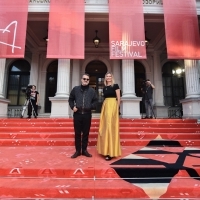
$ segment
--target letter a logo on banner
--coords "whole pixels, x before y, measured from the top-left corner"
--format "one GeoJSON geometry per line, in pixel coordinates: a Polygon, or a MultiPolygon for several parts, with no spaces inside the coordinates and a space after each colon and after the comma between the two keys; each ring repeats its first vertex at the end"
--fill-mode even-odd
{"type": "Polygon", "coordinates": [[[47,58],[80,59],[84,59],[84,44],[85,36],[84,31],[85,19],[84,0],[51,0],[50,3],[49,24],[48,33],[47,56],[47,58]]]}
{"type": "Polygon", "coordinates": [[[110,54],[110,59],[146,59],[146,46],[145,39],[144,22],[143,5],[142,0],[109,0],[109,20],[110,54]]]}
{"type": "Polygon", "coordinates": [[[24,58],[25,43],[26,37],[27,18],[28,14],[28,1],[26,0],[0,0],[0,58],[24,58]]]}
{"type": "Polygon", "coordinates": [[[200,40],[199,36],[198,23],[196,7],[196,0],[163,0],[164,15],[165,25],[166,39],[168,58],[171,59],[200,59],[200,40]]]}

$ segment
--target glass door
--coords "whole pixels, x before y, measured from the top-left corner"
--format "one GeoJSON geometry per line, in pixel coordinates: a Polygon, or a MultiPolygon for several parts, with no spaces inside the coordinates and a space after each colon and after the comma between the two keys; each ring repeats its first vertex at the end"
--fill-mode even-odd
{"type": "Polygon", "coordinates": [[[96,82],[97,84],[96,83],[97,87],[97,91],[98,101],[96,112],[99,113],[101,112],[101,109],[104,98],[103,95],[104,80],[104,75],[103,77],[101,76],[97,76],[96,82]]]}
{"type": "Polygon", "coordinates": [[[104,99],[103,95],[104,79],[104,75],[99,74],[97,75],[98,74],[90,76],[90,88],[91,86],[94,90],[95,89],[98,99],[97,109],[96,109],[95,113],[100,113],[101,111],[102,104],[104,99]]]}

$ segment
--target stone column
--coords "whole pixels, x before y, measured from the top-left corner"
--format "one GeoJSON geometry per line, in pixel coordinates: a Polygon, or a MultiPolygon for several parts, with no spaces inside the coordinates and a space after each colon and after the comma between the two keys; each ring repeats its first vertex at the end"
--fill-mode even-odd
{"type": "Polygon", "coordinates": [[[134,60],[122,60],[122,72],[123,88],[123,96],[126,97],[130,97],[134,98],[136,97],[135,90],[135,77],[134,64],[134,60]]]}
{"type": "Polygon", "coordinates": [[[199,84],[200,78],[198,71],[199,66],[198,68],[199,61],[195,60],[186,60],[184,61],[185,65],[185,70],[186,88],[186,98],[180,101],[182,103],[183,111],[183,118],[200,118],[200,82],[199,84]]]}
{"type": "Polygon", "coordinates": [[[122,117],[125,118],[141,118],[140,111],[140,104],[141,98],[136,97],[135,90],[135,79],[134,64],[134,60],[122,60],[122,87],[123,95],[121,99],[122,99],[122,107],[121,105],[122,117]]]}
{"type": "Polygon", "coordinates": [[[5,69],[6,59],[0,59],[0,117],[7,117],[8,107],[8,103],[10,103],[10,101],[6,99],[5,98],[3,92],[4,83],[5,69]]]}
{"type": "Polygon", "coordinates": [[[30,85],[36,85],[36,88],[38,88],[38,87],[37,83],[38,85],[39,70],[39,54],[37,53],[33,53],[32,56],[31,66],[30,77],[30,85]]]}
{"type": "Polygon", "coordinates": [[[153,59],[154,71],[154,80],[152,80],[150,81],[154,84],[155,88],[153,92],[154,92],[154,113],[156,118],[167,118],[168,116],[168,107],[166,106],[164,106],[163,87],[162,76],[162,68],[160,60],[160,51],[154,51],[153,59]]]}
{"type": "Polygon", "coordinates": [[[114,74],[115,81],[119,86],[122,90],[121,78],[123,77],[121,77],[120,64],[120,60],[113,60],[113,65],[112,70],[113,76],[114,74]]]}
{"type": "Polygon", "coordinates": [[[68,59],[59,59],[58,62],[58,71],[57,90],[56,97],[69,97],[69,91],[70,75],[70,60],[68,59]]]}
{"type": "Polygon", "coordinates": [[[56,96],[54,97],[49,97],[49,99],[52,103],[51,109],[51,113],[50,117],[64,118],[68,118],[69,116],[69,107],[68,102],[69,94],[70,76],[70,60],[68,59],[59,59],[58,62],[58,70],[57,85],[57,89],[56,96]]]}
{"type": "Polygon", "coordinates": [[[6,59],[0,59],[0,98],[4,98],[3,91],[4,81],[5,69],[6,59]]]}
{"type": "Polygon", "coordinates": [[[76,86],[81,84],[80,69],[80,60],[73,60],[72,76],[72,82],[71,89],[76,86]]]}
{"type": "Polygon", "coordinates": [[[195,60],[186,60],[184,61],[185,65],[185,71],[186,87],[186,98],[193,98],[200,97],[200,88],[199,79],[198,66],[199,62],[195,60]]]}
{"type": "MultiPolygon", "coordinates": [[[[74,60],[73,59],[73,63],[71,77],[72,75],[71,81],[72,83],[70,88],[72,89],[74,87],[81,84],[81,80],[82,76],[81,78],[80,67],[80,60],[76,60],[78,59],[74,60]]],[[[70,108],[70,116],[73,116],[73,112],[70,108]]]]}

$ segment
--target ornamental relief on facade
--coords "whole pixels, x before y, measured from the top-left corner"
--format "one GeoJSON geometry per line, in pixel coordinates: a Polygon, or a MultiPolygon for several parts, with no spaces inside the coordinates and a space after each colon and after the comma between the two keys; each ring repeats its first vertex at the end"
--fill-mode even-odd
{"type": "Polygon", "coordinates": [[[41,4],[48,3],[49,5],[50,1],[51,0],[29,0],[29,4],[41,4]]]}
{"type": "Polygon", "coordinates": [[[162,5],[163,4],[162,0],[143,0],[143,4],[146,5],[162,5]]]}

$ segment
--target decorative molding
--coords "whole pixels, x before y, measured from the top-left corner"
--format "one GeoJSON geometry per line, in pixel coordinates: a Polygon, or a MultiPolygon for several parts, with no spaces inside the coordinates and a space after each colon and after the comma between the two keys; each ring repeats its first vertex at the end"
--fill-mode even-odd
{"type": "MultiPolygon", "coordinates": [[[[108,4],[108,1],[110,0],[85,0],[85,4],[97,4],[101,5],[104,4],[108,4]]],[[[143,0],[143,4],[146,5],[162,5],[162,0],[143,0]]],[[[29,0],[29,4],[49,4],[50,2],[50,0],[29,0]]]]}
{"type": "MultiPolygon", "coordinates": [[[[108,5],[108,1],[110,0],[85,0],[85,13],[107,13],[109,12],[108,5]]],[[[147,14],[163,14],[163,0],[143,0],[144,9],[144,13],[147,14]]],[[[34,12],[40,13],[41,12],[46,13],[44,12],[49,12],[49,8],[50,0],[29,0],[29,10],[28,8],[29,13],[34,12]]],[[[200,0],[196,0],[197,10],[197,15],[200,15],[200,0]]]]}

